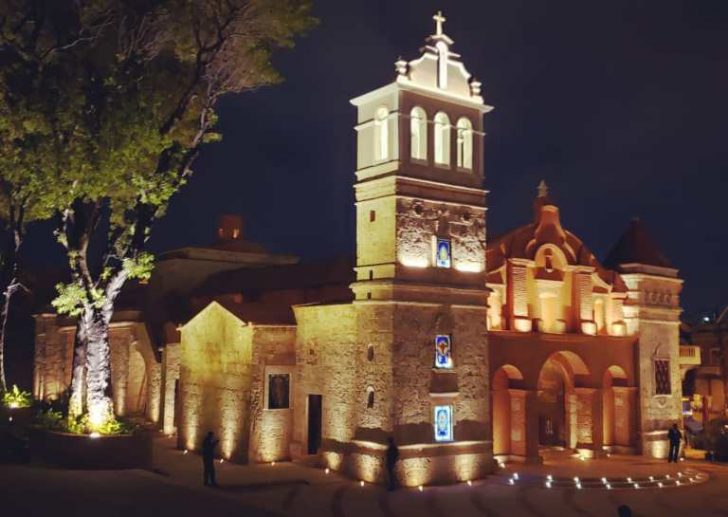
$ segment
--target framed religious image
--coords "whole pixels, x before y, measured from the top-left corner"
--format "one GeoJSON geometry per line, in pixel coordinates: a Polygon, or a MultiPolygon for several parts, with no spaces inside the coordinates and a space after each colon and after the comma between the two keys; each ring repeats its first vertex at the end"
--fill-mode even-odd
{"type": "Polygon", "coordinates": [[[436,267],[441,268],[451,268],[451,241],[448,239],[440,239],[439,237],[436,241],[436,246],[435,261],[436,267]]]}
{"type": "Polygon", "coordinates": [[[435,368],[446,369],[452,368],[453,365],[451,353],[451,340],[450,335],[437,335],[435,339],[435,368]]]}
{"type": "Polygon", "coordinates": [[[286,373],[272,373],[268,375],[268,409],[288,409],[290,406],[289,400],[290,394],[290,374],[286,373]]]}
{"type": "Polygon", "coordinates": [[[434,424],[435,440],[439,442],[453,441],[452,422],[452,406],[448,405],[439,405],[434,407],[434,424]]]}

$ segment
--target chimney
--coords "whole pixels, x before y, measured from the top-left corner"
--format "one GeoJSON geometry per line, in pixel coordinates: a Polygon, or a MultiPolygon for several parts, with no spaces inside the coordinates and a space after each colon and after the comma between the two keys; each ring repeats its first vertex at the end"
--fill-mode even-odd
{"type": "Polygon", "coordinates": [[[243,225],[244,221],[242,216],[231,214],[224,214],[220,216],[218,226],[217,235],[219,240],[243,240],[243,225]]]}

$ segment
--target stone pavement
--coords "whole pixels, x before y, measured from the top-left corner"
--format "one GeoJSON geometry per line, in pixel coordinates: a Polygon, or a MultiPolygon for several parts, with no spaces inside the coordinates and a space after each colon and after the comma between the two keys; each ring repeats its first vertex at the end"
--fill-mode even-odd
{"type": "Polygon", "coordinates": [[[422,491],[415,489],[402,489],[390,494],[379,486],[363,485],[332,473],[291,463],[243,466],[227,463],[217,464],[220,489],[207,489],[201,486],[201,461],[198,455],[184,453],[175,449],[173,440],[166,438],[157,441],[155,449],[156,473],[145,472],[138,475],[158,478],[166,483],[214,494],[221,499],[231,500],[278,515],[343,517],[370,516],[400,517],[411,516],[504,516],[513,515],[558,516],[579,515],[614,516],[619,504],[629,504],[637,515],[660,516],[699,511],[700,517],[711,515],[728,515],[728,467],[690,460],[671,466],[665,462],[626,456],[584,461],[561,456],[550,458],[541,466],[509,466],[485,480],[456,486],[424,487],[422,491]],[[598,480],[605,477],[611,480],[628,477],[647,481],[651,475],[656,480],[650,485],[634,489],[631,484],[609,490],[602,488],[587,488],[580,490],[573,486],[546,488],[543,483],[548,474],[566,479],[576,476],[598,480]],[[679,474],[696,477],[695,484],[658,487],[658,478],[676,480],[679,474]],[[519,479],[510,486],[509,481],[517,471],[519,479]]]}
{"type": "Polygon", "coordinates": [[[28,516],[129,517],[237,516],[254,517],[282,516],[309,517],[458,517],[481,516],[491,517],[528,516],[615,516],[619,504],[629,504],[637,516],[728,516],[728,466],[692,461],[671,465],[638,457],[613,457],[609,459],[580,461],[567,457],[549,457],[543,466],[510,466],[485,480],[451,486],[402,489],[390,494],[378,486],[364,485],[332,473],[291,463],[243,466],[226,463],[217,465],[220,489],[202,487],[200,457],[174,449],[174,441],[165,437],[155,442],[155,468],[151,471],[70,471],[34,465],[0,465],[0,517],[28,516]],[[646,479],[670,476],[671,480],[692,471],[705,472],[707,478],[686,486],[630,488],[605,489],[598,481],[604,476],[611,482],[618,478],[646,479]],[[543,482],[549,474],[565,480],[562,485],[547,489],[543,482]],[[578,489],[573,482],[574,475],[584,482],[584,489],[578,489]],[[587,479],[595,480],[594,488],[587,487],[587,479]],[[509,485],[517,472],[518,479],[509,485]]]}

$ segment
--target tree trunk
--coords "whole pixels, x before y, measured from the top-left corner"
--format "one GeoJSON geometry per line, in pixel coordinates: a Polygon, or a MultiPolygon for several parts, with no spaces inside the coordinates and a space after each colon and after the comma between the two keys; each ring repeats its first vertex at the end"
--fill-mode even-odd
{"type": "Polygon", "coordinates": [[[0,301],[0,392],[7,391],[4,356],[5,346],[9,316],[10,303],[15,292],[19,289],[23,287],[18,278],[18,264],[17,260],[22,240],[22,232],[16,229],[12,231],[11,242],[8,251],[3,262],[3,270],[0,274],[2,282],[3,289],[0,301]]]}
{"type": "Polygon", "coordinates": [[[74,418],[81,416],[85,412],[85,408],[86,393],[85,389],[86,383],[86,352],[88,319],[85,313],[78,319],[74,344],[71,389],[69,404],[69,417],[74,418]]]}
{"type": "Polygon", "coordinates": [[[109,337],[109,324],[113,314],[115,301],[121,289],[127,278],[127,272],[122,269],[113,275],[106,287],[103,306],[99,307],[87,303],[81,316],[84,322],[83,334],[80,336],[85,343],[85,347],[79,342],[79,354],[82,345],[85,352],[85,393],[86,407],[89,417],[89,425],[92,431],[114,418],[114,411],[112,397],[110,350],[109,337]]]}
{"type": "Polygon", "coordinates": [[[113,304],[105,303],[103,308],[89,307],[84,315],[87,319],[85,339],[86,343],[85,351],[86,359],[86,404],[89,416],[89,424],[92,430],[96,429],[113,418],[113,408],[111,386],[111,372],[109,338],[108,333],[110,320],[113,313],[113,304]]]}

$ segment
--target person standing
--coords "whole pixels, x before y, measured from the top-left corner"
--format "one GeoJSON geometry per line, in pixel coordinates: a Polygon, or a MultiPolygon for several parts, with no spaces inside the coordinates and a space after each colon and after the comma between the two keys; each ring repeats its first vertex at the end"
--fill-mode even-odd
{"type": "Polygon", "coordinates": [[[391,436],[388,439],[388,445],[386,453],[386,461],[388,488],[389,492],[395,490],[395,469],[399,456],[399,452],[394,440],[391,436]]]}
{"type": "Polygon", "coordinates": [[[682,435],[678,428],[676,422],[668,432],[669,448],[668,462],[672,462],[677,463],[679,454],[681,439],[682,441],[682,435]]]}
{"type": "Polygon", "coordinates": [[[211,486],[215,487],[218,486],[216,480],[214,461],[215,455],[215,448],[219,442],[216,440],[213,432],[209,431],[206,435],[203,441],[202,447],[204,486],[211,486]]]}

